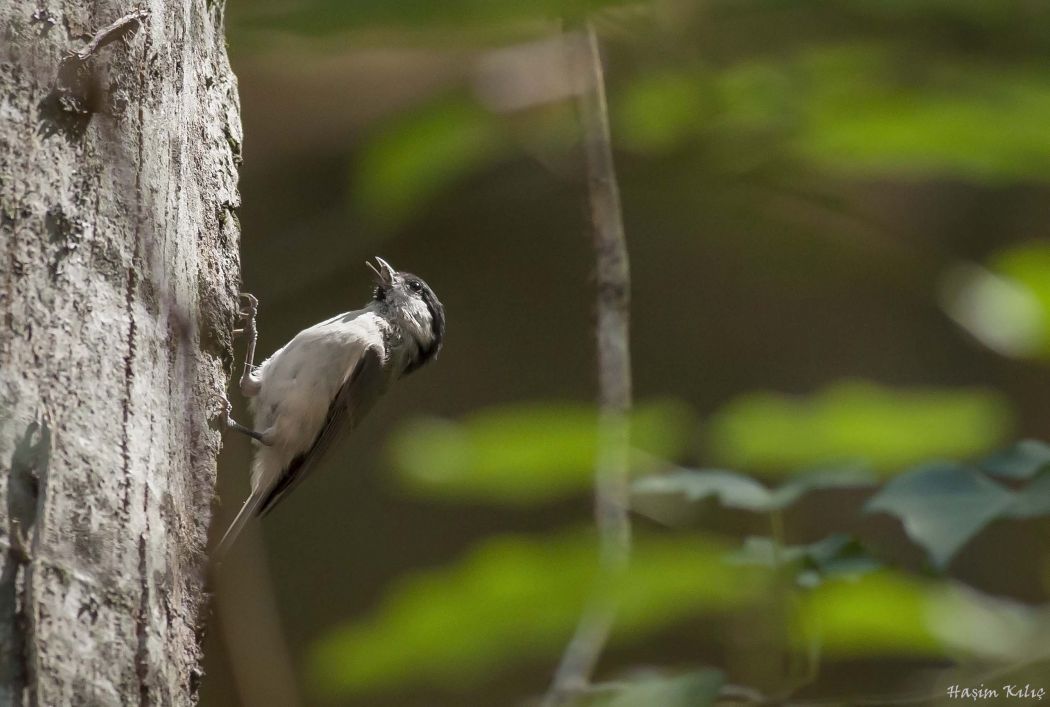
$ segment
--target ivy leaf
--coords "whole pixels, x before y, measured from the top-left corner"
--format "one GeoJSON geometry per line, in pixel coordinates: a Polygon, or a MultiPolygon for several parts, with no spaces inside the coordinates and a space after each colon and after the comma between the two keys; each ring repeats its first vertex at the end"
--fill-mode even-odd
{"type": "Polygon", "coordinates": [[[979,463],[980,467],[990,475],[1006,479],[1026,480],[1031,479],[1042,471],[1050,469],[1050,445],[1038,440],[1026,439],[1020,441],[1008,448],[994,453],[979,463]]]}
{"type": "Polygon", "coordinates": [[[784,508],[793,504],[802,497],[812,491],[834,489],[866,487],[875,485],[876,479],[873,473],[862,465],[840,469],[824,470],[798,475],[775,490],[773,500],[775,508],[784,508]]]}
{"type": "Polygon", "coordinates": [[[800,586],[810,588],[817,586],[827,579],[841,577],[854,577],[881,568],[881,563],[871,557],[859,542],[849,534],[835,533],[811,544],[776,547],[775,541],[769,538],[752,536],[745,539],[743,547],[728,558],[737,564],[758,565],[772,568],[778,565],[797,565],[796,583],[800,586]]]}
{"type": "Polygon", "coordinates": [[[1018,519],[1027,519],[1041,516],[1050,515],[1050,473],[1043,473],[1021,490],[1015,493],[1013,502],[1003,515],[1018,519]]]}
{"type": "Polygon", "coordinates": [[[875,483],[874,475],[862,468],[853,467],[840,470],[827,470],[799,475],[772,491],[750,476],[723,470],[698,470],[682,469],[666,474],[647,476],[635,482],[633,492],[639,495],[661,495],[680,494],[690,503],[713,497],[724,507],[757,512],[766,512],[783,509],[792,505],[809,492],[817,490],[869,486],[875,483]]]}
{"type": "Polygon", "coordinates": [[[765,511],[770,509],[774,502],[774,496],[772,492],[756,480],[748,476],[725,470],[691,470],[683,469],[669,474],[647,476],[634,483],[633,492],[640,494],[681,494],[689,501],[694,502],[713,497],[722,505],[727,507],[753,511],[765,511]]]}
{"type": "Polygon", "coordinates": [[[993,520],[1005,514],[1014,502],[1015,496],[1012,492],[970,467],[948,462],[935,462],[920,466],[892,480],[865,505],[866,512],[884,512],[899,518],[910,538],[926,549],[933,564],[939,569],[944,569],[960,548],[993,520]]]}

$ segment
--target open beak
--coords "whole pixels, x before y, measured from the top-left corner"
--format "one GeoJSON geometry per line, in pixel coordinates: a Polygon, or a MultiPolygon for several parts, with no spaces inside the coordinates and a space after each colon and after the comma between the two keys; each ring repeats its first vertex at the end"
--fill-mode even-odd
{"type": "Polygon", "coordinates": [[[374,272],[374,279],[377,285],[384,288],[389,287],[393,284],[394,278],[396,271],[384,260],[376,255],[375,259],[378,265],[378,269],[371,261],[366,261],[366,265],[374,272]]]}

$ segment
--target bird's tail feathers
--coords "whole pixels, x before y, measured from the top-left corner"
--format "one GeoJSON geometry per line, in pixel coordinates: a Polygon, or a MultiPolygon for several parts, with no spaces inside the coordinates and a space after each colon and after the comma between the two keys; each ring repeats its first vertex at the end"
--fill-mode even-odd
{"type": "Polygon", "coordinates": [[[221,562],[248,522],[257,515],[259,507],[266,496],[265,492],[254,491],[248,498],[220,540],[212,554],[212,561],[217,564],[221,562]]]}

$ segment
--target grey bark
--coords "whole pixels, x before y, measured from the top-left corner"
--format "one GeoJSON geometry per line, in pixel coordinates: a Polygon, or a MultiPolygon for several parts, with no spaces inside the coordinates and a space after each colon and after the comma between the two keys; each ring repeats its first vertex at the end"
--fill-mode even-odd
{"type": "Polygon", "coordinates": [[[236,176],[240,147],[239,106],[222,34],[222,4],[203,0],[147,0],[137,15],[102,30],[137,9],[129,2],[78,0],[4,0],[0,8],[0,705],[178,705],[194,703],[199,673],[204,556],[219,439],[214,420],[232,356],[230,341],[239,268],[236,176]]]}

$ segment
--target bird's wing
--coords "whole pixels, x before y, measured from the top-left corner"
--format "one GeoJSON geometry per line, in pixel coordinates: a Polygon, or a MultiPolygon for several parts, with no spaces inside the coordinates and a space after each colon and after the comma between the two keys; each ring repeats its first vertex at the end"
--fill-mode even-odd
{"type": "Polygon", "coordinates": [[[265,515],[290,491],[303,480],[323,456],[336,438],[354,428],[380,396],[386,385],[386,376],[379,351],[373,347],[367,347],[361,356],[354,369],[332,401],[325,421],[319,434],[309,449],[292,460],[288,467],[279,476],[270,489],[261,491],[262,500],[256,512],[260,516],[265,515]]]}
{"type": "Polygon", "coordinates": [[[340,433],[347,432],[356,425],[382,393],[387,383],[380,353],[373,347],[367,347],[331,404],[325,422],[314,442],[308,450],[295,458],[270,487],[257,489],[249,496],[219,543],[213,556],[220,560],[252,517],[263,515],[268,512],[309,473],[340,433]]]}

